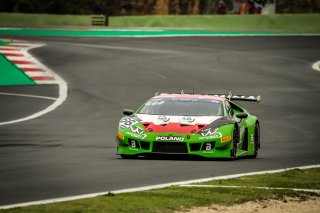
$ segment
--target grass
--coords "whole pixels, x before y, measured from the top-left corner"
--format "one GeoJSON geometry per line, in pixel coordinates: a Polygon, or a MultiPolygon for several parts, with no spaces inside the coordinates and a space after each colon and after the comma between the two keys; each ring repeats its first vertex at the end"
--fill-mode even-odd
{"type": "MultiPolygon", "coordinates": [[[[159,15],[141,16],[127,16],[109,17],[109,26],[114,27],[149,27],[172,28],[180,28],[207,29],[219,31],[247,31],[278,32],[313,33],[320,33],[320,14],[274,14],[272,15],[169,15],[163,16],[159,15]]],[[[92,26],[92,15],[64,15],[42,14],[8,13],[0,13],[0,27],[22,27],[26,28],[31,27],[53,27],[76,26],[92,26]]]]}
{"type": "Polygon", "coordinates": [[[150,27],[173,28],[192,28],[209,29],[221,31],[264,31],[271,32],[269,31],[286,32],[308,32],[315,33],[320,32],[320,14],[278,14],[274,15],[187,15],[151,16],[132,16],[110,17],[109,24],[113,27],[150,27]]]}
{"type": "MultiPolygon", "coordinates": [[[[23,72],[16,66],[12,63],[1,53],[0,54],[0,68],[1,66],[0,73],[0,86],[19,85],[34,85],[35,83],[23,72]]],[[[0,39],[0,47],[7,44],[11,43],[13,41],[10,39],[0,39]]]]}
{"type": "Polygon", "coordinates": [[[6,45],[12,42],[12,39],[0,39],[0,47],[4,45],[6,45]]]}
{"type": "MultiPolygon", "coordinates": [[[[238,189],[224,188],[195,188],[174,186],[168,188],[132,193],[127,193],[114,195],[112,194],[89,199],[84,199],[73,201],[33,206],[4,210],[0,210],[1,213],[32,212],[40,212],[44,213],[49,212],[116,212],[126,213],[163,212],[173,212],[179,210],[185,210],[197,206],[208,206],[212,204],[228,205],[232,205],[254,200],[275,199],[285,199],[285,197],[297,197],[303,200],[311,195],[315,196],[319,196],[318,194],[301,192],[295,192],[289,189],[283,190],[249,189],[237,188],[238,189]]],[[[204,184],[238,185],[286,187],[320,189],[320,169],[316,169],[302,170],[296,169],[280,173],[263,175],[249,176],[227,180],[212,181],[204,184]]]]}
{"type": "Polygon", "coordinates": [[[92,16],[88,15],[63,15],[41,14],[35,14],[15,13],[0,13],[0,26],[3,27],[44,27],[53,26],[51,27],[58,26],[91,26],[92,24],[92,16]]]}
{"type": "Polygon", "coordinates": [[[176,210],[181,210],[190,208],[196,206],[207,206],[214,203],[224,205],[230,205],[258,199],[260,200],[272,198],[275,199],[282,199],[286,196],[295,197],[307,196],[306,195],[288,190],[261,190],[251,189],[247,190],[239,189],[229,189],[195,188],[191,188],[171,187],[166,189],[154,190],[146,192],[131,193],[112,196],[101,196],[96,198],[51,204],[38,206],[34,206],[5,210],[0,211],[1,212],[120,212],[127,213],[172,212],[176,210]]]}
{"type": "Polygon", "coordinates": [[[320,189],[320,169],[310,169],[306,170],[294,169],[282,173],[278,173],[272,174],[271,178],[267,175],[244,176],[244,177],[226,180],[220,180],[208,182],[207,184],[218,185],[227,185],[246,186],[250,186],[273,187],[295,188],[314,189],[320,189]]]}

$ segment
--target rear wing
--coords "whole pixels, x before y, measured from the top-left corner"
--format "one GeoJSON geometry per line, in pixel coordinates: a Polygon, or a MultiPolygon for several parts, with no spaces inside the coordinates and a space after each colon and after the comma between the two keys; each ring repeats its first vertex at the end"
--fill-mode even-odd
{"type": "Polygon", "coordinates": [[[228,100],[235,101],[244,101],[260,103],[261,101],[261,95],[255,96],[238,95],[226,94],[207,94],[210,95],[218,97],[227,98],[228,100]]]}
{"type": "MultiPolygon", "coordinates": [[[[244,101],[260,103],[261,101],[261,95],[256,96],[240,95],[232,95],[231,92],[228,94],[204,94],[186,93],[182,90],[180,94],[199,95],[206,95],[218,97],[225,98],[232,101],[244,101]]],[[[163,93],[157,92],[155,95],[157,96],[163,94],[179,94],[177,93],[163,93]]]]}

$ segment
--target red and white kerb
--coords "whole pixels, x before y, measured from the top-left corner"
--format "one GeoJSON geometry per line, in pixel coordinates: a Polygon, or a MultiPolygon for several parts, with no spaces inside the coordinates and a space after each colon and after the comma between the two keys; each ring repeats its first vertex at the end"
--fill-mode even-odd
{"type": "Polygon", "coordinates": [[[34,58],[28,53],[28,50],[34,48],[39,47],[44,45],[40,44],[26,42],[16,41],[4,46],[0,46],[0,53],[4,55],[7,59],[13,63],[31,79],[37,84],[56,84],[58,83],[53,74],[42,64],[34,58]]]}

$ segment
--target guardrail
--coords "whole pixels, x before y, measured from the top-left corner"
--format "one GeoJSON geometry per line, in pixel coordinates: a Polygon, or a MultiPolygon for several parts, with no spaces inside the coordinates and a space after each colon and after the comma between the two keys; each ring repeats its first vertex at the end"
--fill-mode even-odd
{"type": "Polygon", "coordinates": [[[106,26],[106,19],[104,15],[94,15],[90,18],[92,19],[91,24],[93,26],[106,26]]]}

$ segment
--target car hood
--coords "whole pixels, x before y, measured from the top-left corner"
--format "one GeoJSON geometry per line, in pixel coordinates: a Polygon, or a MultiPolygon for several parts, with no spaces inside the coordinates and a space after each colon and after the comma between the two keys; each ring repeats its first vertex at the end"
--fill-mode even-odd
{"type": "Polygon", "coordinates": [[[173,132],[181,134],[190,134],[199,132],[203,128],[209,124],[222,117],[223,116],[182,116],[160,115],[155,115],[137,114],[137,116],[147,132],[163,133],[166,132],[173,132]]]}

